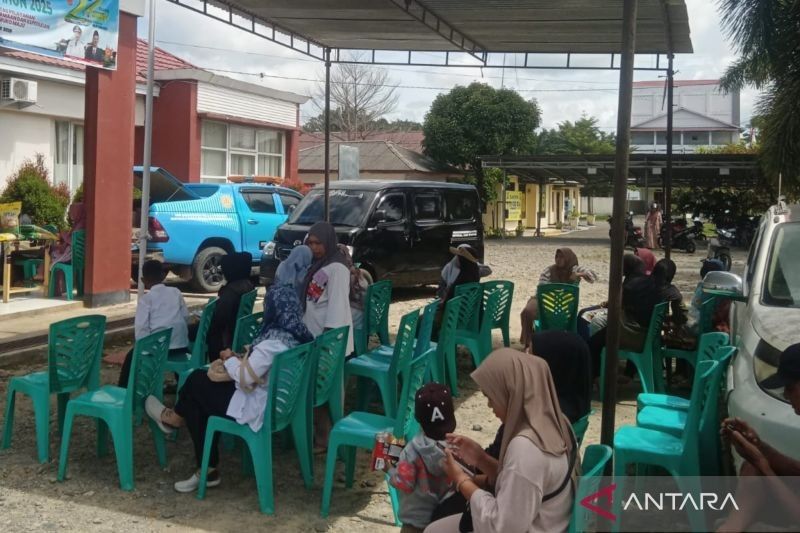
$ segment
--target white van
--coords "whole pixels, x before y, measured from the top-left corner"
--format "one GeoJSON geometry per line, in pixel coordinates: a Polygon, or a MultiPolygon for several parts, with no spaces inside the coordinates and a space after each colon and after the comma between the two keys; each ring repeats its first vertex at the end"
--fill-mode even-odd
{"type": "Polygon", "coordinates": [[[753,427],[762,439],[784,454],[800,460],[800,418],[782,395],[782,390],[768,390],[759,385],[763,380],[776,373],[779,356],[785,348],[800,341],[800,205],[790,205],[780,202],[768,210],[761,223],[751,246],[742,279],[728,272],[710,272],[704,280],[704,290],[709,293],[732,298],[735,304],[731,306],[731,329],[732,341],[739,349],[728,376],[728,411],[731,416],[740,417],[753,427]]]}

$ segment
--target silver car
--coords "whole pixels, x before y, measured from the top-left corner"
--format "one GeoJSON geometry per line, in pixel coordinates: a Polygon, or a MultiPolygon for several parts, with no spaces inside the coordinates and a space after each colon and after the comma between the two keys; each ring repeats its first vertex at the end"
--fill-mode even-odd
{"type": "Polygon", "coordinates": [[[776,206],[771,207],[763,218],[752,244],[742,278],[727,272],[709,273],[704,281],[704,290],[709,293],[732,298],[735,304],[731,306],[731,335],[738,352],[728,376],[728,411],[731,416],[740,417],[753,427],[762,439],[784,454],[800,460],[800,417],[783,397],[782,390],[768,390],[759,385],[762,381],[776,372],[780,353],[790,345],[800,342],[800,205],[788,205],[780,201],[776,206]]]}

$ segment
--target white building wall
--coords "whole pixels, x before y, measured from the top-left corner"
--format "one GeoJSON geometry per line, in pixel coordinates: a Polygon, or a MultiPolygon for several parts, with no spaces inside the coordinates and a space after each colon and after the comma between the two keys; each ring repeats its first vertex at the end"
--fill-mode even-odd
{"type": "MultiPolygon", "coordinates": [[[[738,106],[739,94],[734,92],[726,94],[721,92],[718,85],[690,85],[674,87],[674,102],[676,108],[682,107],[723,122],[738,125],[739,119],[739,113],[738,106]]],[[[634,125],[666,113],[666,100],[664,96],[664,91],[663,87],[633,87],[633,102],[631,122],[634,125]]]]}
{"type": "Polygon", "coordinates": [[[263,96],[251,94],[223,87],[216,86],[202,82],[198,83],[197,110],[201,113],[213,113],[222,115],[283,125],[294,128],[297,122],[297,105],[291,102],[287,102],[263,96]]]}
{"type": "Polygon", "coordinates": [[[37,153],[42,153],[52,176],[53,164],[53,154],[55,131],[54,120],[50,117],[39,114],[14,112],[0,109],[0,163],[0,190],[4,189],[7,180],[25,159],[34,158],[37,153]]]}

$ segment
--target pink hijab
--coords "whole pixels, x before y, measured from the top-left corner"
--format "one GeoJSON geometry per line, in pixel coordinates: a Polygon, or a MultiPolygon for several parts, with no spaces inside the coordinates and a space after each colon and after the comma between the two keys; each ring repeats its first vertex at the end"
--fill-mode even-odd
{"type": "Polygon", "coordinates": [[[634,255],[638,256],[644,262],[645,266],[645,272],[647,275],[651,274],[656,264],[657,260],[653,252],[646,248],[638,248],[634,250],[634,255]]]}

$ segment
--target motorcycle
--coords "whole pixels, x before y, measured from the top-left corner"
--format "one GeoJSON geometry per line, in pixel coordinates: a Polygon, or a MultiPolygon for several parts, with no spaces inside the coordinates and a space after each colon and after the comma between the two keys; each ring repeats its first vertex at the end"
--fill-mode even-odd
{"type": "MultiPolygon", "coordinates": [[[[672,248],[683,250],[690,254],[696,252],[696,240],[706,240],[702,221],[696,218],[693,222],[693,226],[687,227],[686,219],[678,219],[673,221],[672,226],[672,241],[671,239],[672,248]]],[[[667,238],[667,226],[663,226],[659,238],[659,246],[663,248],[667,238]]]]}
{"type": "Polygon", "coordinates": [[[726,271],[730,270],[732,262],[730,250],[737,239],[735,230],[720,228],[716,229],[717,237],[709,239],[707,259],[716,259],[721,261],[726,271]]]}
{"type": "MultiPolygon", "coordinates": [[[[625,224],[625,247],[640,248],[646,247],[646,242],[643,236],[643,231],[641,227],[633,225],[633,211],[626,213],[625,224]]],[[[610,227],[612,223],[612,216],[607,219],[610,227]]],[[[609,236],[611,239],[611,228],[609,231],[609,236]]]]}

